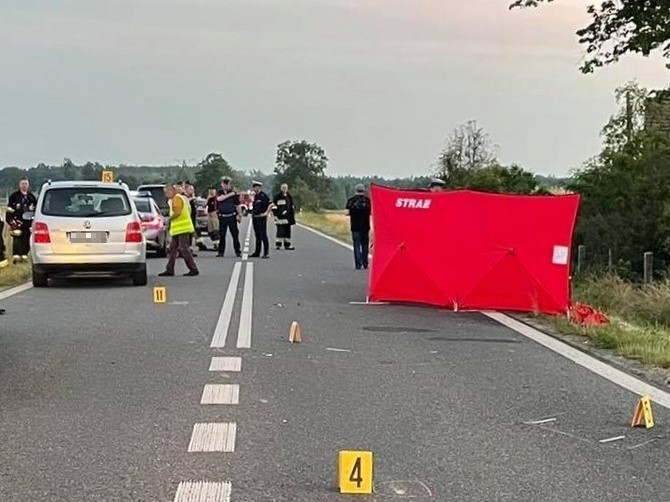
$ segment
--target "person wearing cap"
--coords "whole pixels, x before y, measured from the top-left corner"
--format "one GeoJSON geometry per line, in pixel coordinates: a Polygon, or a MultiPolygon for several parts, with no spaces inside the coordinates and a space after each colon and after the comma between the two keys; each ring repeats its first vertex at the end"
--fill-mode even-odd
{"type": "Polygon", "coordinates": [[[216,199],[218,203],[219,235],[218,252],[217,257],[223,257],[225,252],[226,238],[227,229],[229,230],[233,241],[234,252],[237,257],[241,257],[241,247],[239,239],[239,229],[238,225],[241,221],[241,208],[239,196],[233,189],[232,180],[228,175],[221,178],[221,190],[219,190],[216,199]]]}
{"type": "Polygon", "coordinates": [[[252,183],[252,188],[255,194],[252,211],[252,217],[255,240],[255,252],[248,257],[256,258],[261,256],[261,244],[263,247],[263,258],[269,258],[269,242],[267,232],[267,218],[273,207],[272,201],[262,189],[262,183],[254,180],[252,183]]]}
{"type": "Polygon", "coordinates": [[[280,187],[280,192],[276,194],[273,200],[273,213],[275,218],[276,230],[276,250],[282,249],[282,244],[286,250],[293,250],[295,249],[291,242],[291,226],[296,224],[293,199],[289,191],[288,184],[284,183],[280,187]]]}
{"type": "Polygon", "coordinates": [[[368,269],[369,244],[371,205],[370,199],[365,193],[365,188],[363,184],[357,184],[355,187],[356,194],[347,201],[346,206],[347,214],[350,219],[350,228],[353,240],[355,269],[368,269]]]}
{"type": "Polygon", "coordinates": [[[432,192],[443,192],[445,189],[446,183],[444,180],[437,178],[433,178],[435,179],[432,179],[429,186],[429,190],[432,192]]]}

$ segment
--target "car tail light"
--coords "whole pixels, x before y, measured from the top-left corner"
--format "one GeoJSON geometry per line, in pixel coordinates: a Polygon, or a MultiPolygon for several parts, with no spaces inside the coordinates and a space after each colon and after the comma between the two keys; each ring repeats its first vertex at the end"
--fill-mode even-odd
{"type": "Polygon", "coordinates": [[[126,231],[125,243],[141,243],[143,238],[142,230],[141,225],[139,221],[134,221],[129,223],[128,223],[126,231]]]}
{"type": "Polygon", "coordinates": [[[51,244],[49,229],[47,224],[42,222],[34,222],[33,232],[34,242],[36,244],[51,244]]]}
{"type": "Polygon", "coordinates": [[[160,216],[156,217],[150,216],[142,216],[142,222],[141,227],[147,229],[158,229],[162,228],[163,224],[163,220],[160,216]]]}

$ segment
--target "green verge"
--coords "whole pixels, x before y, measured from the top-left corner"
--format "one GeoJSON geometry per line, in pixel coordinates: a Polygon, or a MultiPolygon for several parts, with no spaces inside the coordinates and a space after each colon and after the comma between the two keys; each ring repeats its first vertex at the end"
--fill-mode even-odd
{"type": "MultiPolygon", "coordinates": [[[[541,320],[562,334],[588,338],[595,347],[614,351],[618,355],[649,365],[670,369],[670,281],[644,286],[637,286],[614,276],[597,277],[585,278],[576,282],[573,293],[574,301],[590,305],[605,312],[611,321],[610,325],[600,327],[584,328],[575,325],[562,317],[541,316],[541,320]]],[[[351,243],[348,220],[343,213],[303,213],[297,217],[298,222],[345,242],[351,243]]]]}
{"type": "Polygon", "coordinates": [[[14,265],[11,264],[4,268],[0,269],[0,288],[4,289],[22,284],[30,280],[31,276],[31,267],[30,263],[21,263],[14,265]]]}

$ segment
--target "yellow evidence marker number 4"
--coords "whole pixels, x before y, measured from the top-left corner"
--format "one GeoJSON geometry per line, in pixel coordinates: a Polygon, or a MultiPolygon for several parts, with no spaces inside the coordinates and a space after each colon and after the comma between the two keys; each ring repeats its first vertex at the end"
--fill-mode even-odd
{"type": "Polygon", "coordinates": [[[153,290],[153,295],[154,303],[166,303],[167,297],[166,292],[166,288],[161,286],[156,286],[153,290]]]}
{"type": "Polygon", "coordinates": [[[354,451],[341,451],[339,454],[339,488],[341,493],[360,494],[371,494],[373,483],[373,457],[372,452],[354,451]]]}

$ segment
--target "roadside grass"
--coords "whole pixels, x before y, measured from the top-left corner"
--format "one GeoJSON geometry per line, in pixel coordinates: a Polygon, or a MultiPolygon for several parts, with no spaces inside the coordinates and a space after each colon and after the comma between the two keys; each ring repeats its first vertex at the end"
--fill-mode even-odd
{"type": "MultiPolygon", "coordinates": [[[[627,282],[616,276],[582,278],[575,282],[573,290],[573,298],[575,302],[585,303],[606,313],[612,324],[599,327],[579,327],[563,317],[555,317],[543,316],[542,319],[560,333],[588,338],[595,347],[612,350],[619,355],[649,365],[670,369],[670,280],[642,286],[627,282]]],[[[343,213],[329,212],[331,213],[301,213],[297,218],[299,222],[345,242],[351,243],[348,217],[343,213]]]]}
{"type": "Polygon", "coordinates": [[[31,276],[31,266],[29,262],[27,263],[20,263],[15,265],[11,264],[1,269],[0,270],[0,288],[6,288],[16,286],[24,283],[30,280],[31,276]]]}
{"type": "Polygon", "coordinates": [[[325,212],[321,213],[303,212],[296,215],[296,220],[303,225],[313,228],[333,237],[343,241],[349,244],[352,244],[349,222],[349,219],[344,212],[325,212]]]}

